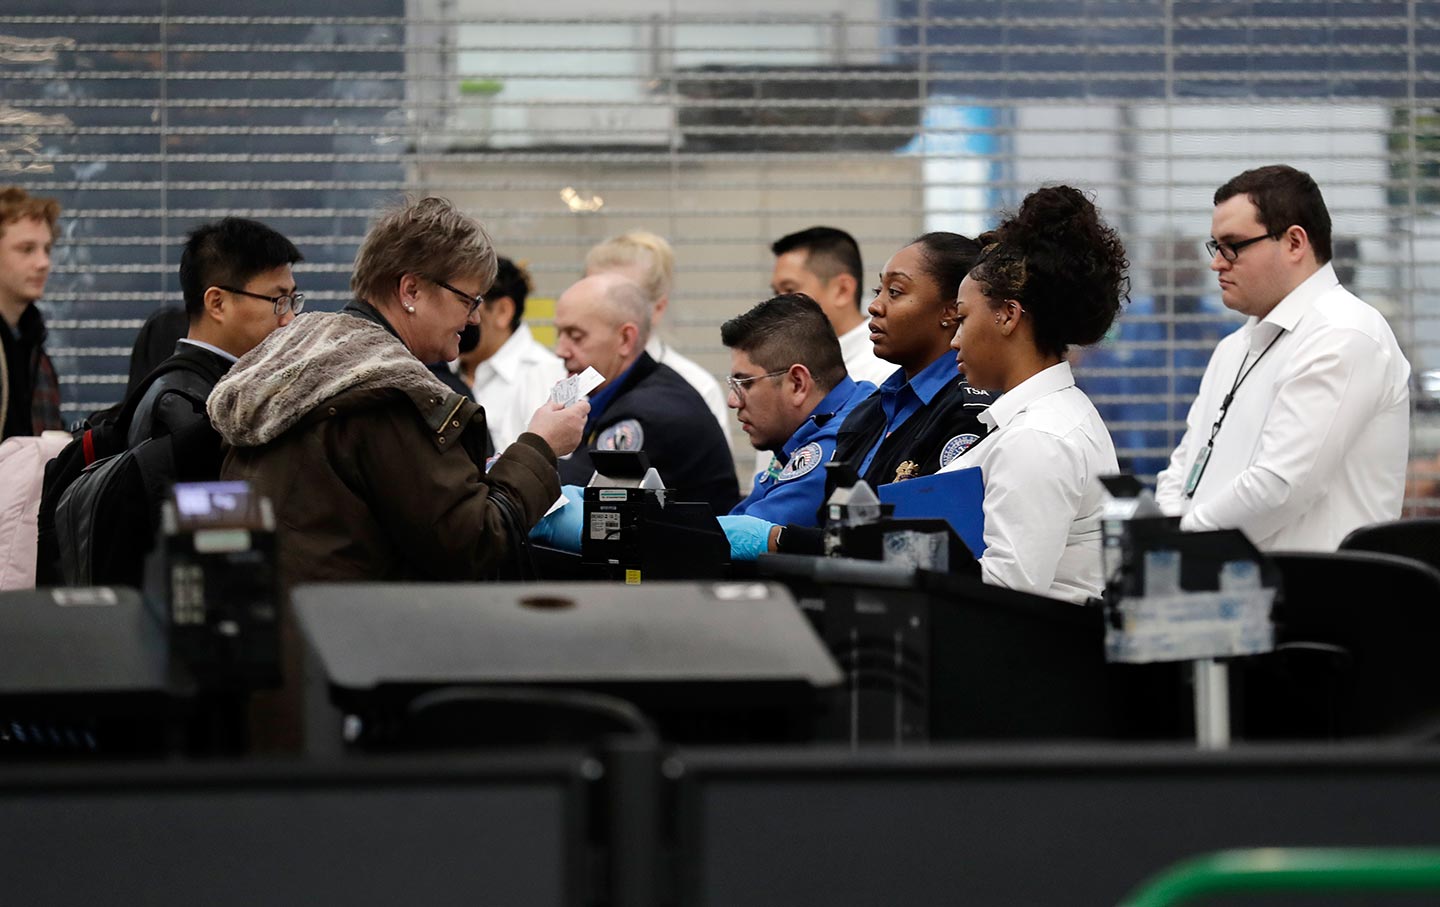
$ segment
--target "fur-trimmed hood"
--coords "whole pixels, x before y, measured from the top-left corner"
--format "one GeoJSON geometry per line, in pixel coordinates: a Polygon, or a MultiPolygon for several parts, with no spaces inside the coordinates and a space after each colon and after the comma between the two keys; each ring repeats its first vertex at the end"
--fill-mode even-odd
{"type": "Polygon", "coordinates": [[[237,447],[263,446],[283,434],[319,406],[341,394],[353,391],[395,389],[413,398],[430,400],[458,397],[429,371],[398,338],[376,323],[344,313],[304,313],[273,333],[236,363],[213,390],[206,406],[212,424],[228,444],[237,447]]]}

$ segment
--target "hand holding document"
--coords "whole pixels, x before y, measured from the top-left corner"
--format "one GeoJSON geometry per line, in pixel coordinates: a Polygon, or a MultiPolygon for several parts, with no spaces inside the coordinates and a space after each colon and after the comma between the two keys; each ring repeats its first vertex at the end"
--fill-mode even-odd
{"type": "Polygon", "coordinates": [[[605,381],[605,377],[592,367],[587,367],[583,372],[563,378],[554,385],[550,394],[550,400],[564,408],[573,404],[605,381]]]}

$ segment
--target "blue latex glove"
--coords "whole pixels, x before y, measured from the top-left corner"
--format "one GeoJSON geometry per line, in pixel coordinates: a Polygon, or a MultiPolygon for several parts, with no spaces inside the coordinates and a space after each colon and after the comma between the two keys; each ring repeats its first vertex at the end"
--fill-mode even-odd
{"type": "Polygon", "coordinates": [[[584,522],[583,490],[580,486],[564,485],[561,492],[567,501],[566,505],[541,519],[530,532],[529,537],[532,541],[573,553],[580,551],[584,522]]]}
{"type": "Polygon", "coordinates": [[[769,537],[772,529],[777,524],[755,517],[744,515],[725,515],[716,517],[731,544],[731,561],[755,561],[760,554],[768,552],[769,537]]]}

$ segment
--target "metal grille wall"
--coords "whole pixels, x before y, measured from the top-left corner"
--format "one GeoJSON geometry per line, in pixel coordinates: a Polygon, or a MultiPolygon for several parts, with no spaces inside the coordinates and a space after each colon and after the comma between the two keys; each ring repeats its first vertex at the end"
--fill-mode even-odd
{"type": "MultiPolygon", "coordinates": [[[[235,0],[223,10],[184,0],[111,0],[104,15],[58,13],[54,0],[8,0],[0,17],[0,177],[65,204],[54,274],[43,304],[72,419],[119,398],[135,329],[161,303],[178,304],[177,248],[193,225],[233,212],[264,219],[292,237],[307,255],[296,275],[317,307],[337,308],[346,296],[349,262],[375,208],[407,191],[446,194],[483,218],[504,254],[527,263],[536,281],[534,316],[577,275],[589,245],[629,228],[664,234],[677,248],[677,283],[662,334],[718,375],[728,369],[716,326],[765,296],[773,238],[821,222],[856,234],[870,274],[914,235],[933,228],[977,233],[1037,184],[1067,180],[1088,189],[1128,241],[1133,268],[1133,302],[1108,342],[1075,355],[1081,380],[1104,412],[1124,462],[1151,476],[1175,442],[1210,348],[1238,322],[1222,308],[1203,253],[1214,187],[1243,168],[1282,160],[1314,173],[1332,209],[1342,279],[1389,316],[1418,373],[1413,455],[1421,473],[1440,448],[1439,406],[1440,328],[1433,291],[1440,278],[1440,1],[1180,0],[869,0],[610,2],[601,15],[577,0],[351,0],[340,17],[318,0],[291,0],[282,17],[260,0],[235,0]]],[[[1416,507],[1433,494],[1416,485],[1416,507]]]]}

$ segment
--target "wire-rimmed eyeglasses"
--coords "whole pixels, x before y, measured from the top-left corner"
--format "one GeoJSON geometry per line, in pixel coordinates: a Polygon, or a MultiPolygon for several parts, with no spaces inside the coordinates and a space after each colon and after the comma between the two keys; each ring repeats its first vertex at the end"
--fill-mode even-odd
{"type": "Polygon", "coordinates": [[[743,403],[745,399],[745,392],[748,385],[763,378],[770,378],[784,375],[790,370],[784,369],[759,375],[741,378],[733,376],[727,376],[725,380],[729,393],[734,395],[737,401],[743,403]]]}

